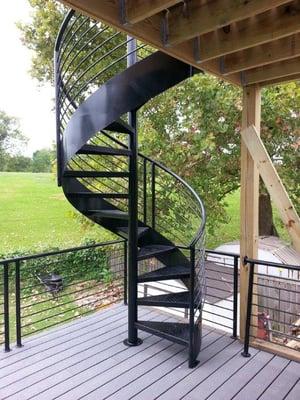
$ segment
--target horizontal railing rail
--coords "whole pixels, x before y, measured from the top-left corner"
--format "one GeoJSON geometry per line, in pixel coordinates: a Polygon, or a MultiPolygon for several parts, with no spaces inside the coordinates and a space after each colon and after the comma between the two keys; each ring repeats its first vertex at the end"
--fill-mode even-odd
{"type": "Polygon", "coordinates": [[[300,265],[290,265],[253,259],[245,257],[244,262],[249,268],[248,292],[247,301],[247,309],[245,325],[244,349],[242,354],[246,357],[250,357],[249,348],[251,339],[256,340],[260,340],[295,350],[300,351],[300,284],[299,277],[294,279],[283,275],[283,271],[293,271],[299,274],[300,269],[300,265]],[[260,266],[276,268],[272,273],[260,273],[260,266]]]}

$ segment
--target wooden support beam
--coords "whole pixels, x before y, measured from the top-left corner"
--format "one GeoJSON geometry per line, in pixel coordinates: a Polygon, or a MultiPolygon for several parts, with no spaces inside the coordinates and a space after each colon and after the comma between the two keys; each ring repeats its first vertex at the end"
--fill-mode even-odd
{"type": "Polygon", "coordinates": [[[169,32],[166,45],[172,46],[203,34],[231,24],[238,21],[257,15],[273,8],[289,2],[291,0],[252,0],[248,1],[242,0],[217,0],[203,3],[198,0],[190,0],[187,4],[185,13],[182,6],[178,6],[171,11],[168,18],[168,30],[169,32]]]}
{"type": "Polygon", "coordinates": [[[125,19],[127,23],[131,24],[135,24],[142,21],[171,7],[183,1],[181,0],[124,0],[125,12],[125,19]]]}
{"type": "MultiPolygon", "coordinates": [[[[252,258],[257,258],[258,254],[258,237],[259,177],[258,170],[245,143],[241,139],[241,180],[240,215],[240,254],[241,258],[240,267],[240,338],[244,339],[247,308],[248,281],[249,277],[249,267],[244,265],[243,261],[245,256],[252,258]]],[[[244,88],[243,95],[242,127],[243,131],[253,124],[259,133],[260,129],[261,111],[261,92],[259,86],[253,86],[244,88]]]]}
{"type": "Polygon", "coordinates": [[[262,67],[247,71],[245,71],[243,78],[243,84],[246,85],[251,85],[251,84],[263,82],[293,75],[300,74],[300,57],[272,64],[262,67]]]}
{"type": "Polygon", "coordinates": [[[300,253],[300,219],[277,172],[275,167],[272,162],[255,126],[251,125],[250,127],[243,129],[241,133],[243,141],[247,148],[262,178],[274,204],[278,210],[282,220],[292,240],[294,248],[300,253]]]}
{"type": "Polygon", "coordinates": [[[208,33],[200,36],[201,62],[203,62],[256,46],[282,38],[300,32],[300,4],[289,6],[282,6],[270,11],[242,21],[229,27],[229,30],[220,29],[217,31],[208,33]]]}
{"type": "Polygon", "coordinates": [[[300,56],[300,34],[295,34],[281,39],[277,41],[271,42],[235,53],[224,56],[223,63],[223,75],[225,76],[234,73],[266,65],[300,56]]]}

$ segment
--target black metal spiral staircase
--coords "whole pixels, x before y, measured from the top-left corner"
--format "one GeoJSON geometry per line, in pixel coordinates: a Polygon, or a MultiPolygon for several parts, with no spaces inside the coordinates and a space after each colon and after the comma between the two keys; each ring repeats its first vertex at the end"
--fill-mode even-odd
{"type": "Polygon", "coordinates": [[[190,66],[159,52],[154,52],[145,45],[125,36],[106,25],[70,11],[64,21],[57,39],[55,54],[57,133],[57,154],[58,182],[63,188],[66,197],[75,208],[86,217],[114,233],[128,240],[128,345],[140,344],[137,334],[139,329],[187,346],[189,350],[189,366],[194,367],[201,345],[201,315],[205,292],[204,246],[205,212],[201,199],[189,185],[178,176],[159,163],[138,153],[137,110],[154,97],[191,76],[192,70],[190,66]],[[189,309],[189,323],[179,323],[144,321],[138,319],[138,305],[189,309]],[[138,298],[138,285],[147,282],[157,282],[172,279],[181,280],[186,287],[185,291],[138,298]],[[153,259],[157,267],[153,269],[153,259]]]}

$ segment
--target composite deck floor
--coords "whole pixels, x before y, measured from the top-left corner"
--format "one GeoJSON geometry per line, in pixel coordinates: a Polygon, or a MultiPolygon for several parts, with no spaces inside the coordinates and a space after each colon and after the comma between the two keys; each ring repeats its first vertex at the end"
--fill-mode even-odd
{"type": "MultiPolygon", "coordinates": [[[[225,400],[229,399],[300,400],[300,364],[285,359],[262,351],[251,349],[252,358],[244,358],[240,355],[242,346],[227,334],[210,328],[204,328],[202,348],[199,365],[193,370],[187,368],[187,351],[181,346],[143,332],[138,335],[145,341],[141,346],[130,348],[124,346],[122,342],[126,337],[127,321],[127,308],[122,305],[116,305],[110,308],[28,339],[24,343],[24,347],[0,356],[0,399],[38,399],[45,400],[52,399],[69,400],[82,399],[141,400],[162,399],[166,400],[193,399],[225,400]]],[[[170,316],[153,309],[140,308],[141,318],[156,320],[171,320],[170,316]]]]}

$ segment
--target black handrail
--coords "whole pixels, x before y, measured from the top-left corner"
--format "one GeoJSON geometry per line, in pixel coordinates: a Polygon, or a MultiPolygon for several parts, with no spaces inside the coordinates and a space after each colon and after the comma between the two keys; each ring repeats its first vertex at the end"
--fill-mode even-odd
{"type": "MultiPolygon", "coordinates": [[[[201,212],[201,224],[195,236],[186,248],[190,248],[194,246],[202,235],[204,231],[206,223],[206,213],[204,205],[201,199],[195,190],[183,179],[175,173],[161,163],[139,152],[138,151],[138,156],[144,160],[150,162],[150,164],[154,165],[162,170],[174,178],[178,181],[193,195],[197,202],[200,208],[201,212]]],[[[106,132],[102,131],[103,135],[116,143],[124,148],[128,147],[123,143],[117,139],[113,137],[106,132]]],[[[225,253],[228,255],[235,256],[235,254],[231,253],[225,253]]]]}

